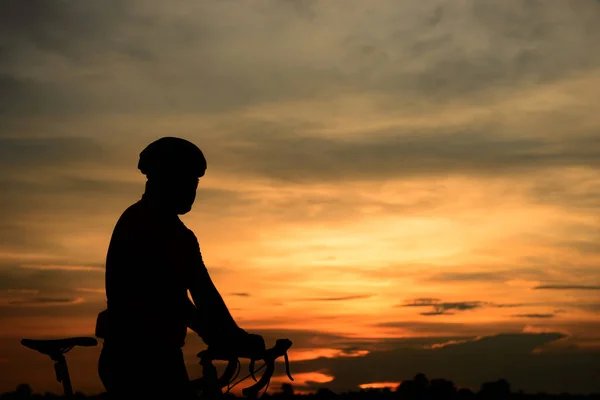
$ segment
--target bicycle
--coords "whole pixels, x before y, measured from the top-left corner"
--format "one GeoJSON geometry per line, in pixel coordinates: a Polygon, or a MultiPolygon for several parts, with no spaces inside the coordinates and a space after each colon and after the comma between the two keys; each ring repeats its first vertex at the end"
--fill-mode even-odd
{"type": "MultiPolygon", "coordinates": [[[[241,369],[240,358],[249,358],[230,353],[221,349],[208,348],[198,353],[202,370],[202,377],[190,380],[191,389],[197,394],[201,393],[198,398],[218,398],[229,392],[235,386],[250,377],[257,383],[242,390],[243,396],[250,399],[256,399],[260,390],[265,389],[263,396],[266,392],[275,369],[275,363],[278,358],[284,357],[287,377],[292,381],[294,380],[290,373],[288,356],[287,352],[292,345],[291,341],[287,339],[278,339],[274,347],[267,349],[260,358],[250,359],[250,374],[234,383],[241,369]],[[220,378],[212,361],[227,361],[227,366],[220,378]],[[267,367],[260,380],[256,380],[255,373],[267,367]],[[255,370],[255,362],[263,360],[264,364],[259,368],[255,370]],[[227,390],[223,393],[225,386],[227,390]]],[[[65,397],[73,397],[73,391],[66,360],[65,354],[75,347],[94,347],[99,343],[95,337],[71,337],[73,338],[36,340],[32,339],[22,339],[20,343],[24,346],[48,356],[54,361],[56,380],[62,384],[65,397]]]]}

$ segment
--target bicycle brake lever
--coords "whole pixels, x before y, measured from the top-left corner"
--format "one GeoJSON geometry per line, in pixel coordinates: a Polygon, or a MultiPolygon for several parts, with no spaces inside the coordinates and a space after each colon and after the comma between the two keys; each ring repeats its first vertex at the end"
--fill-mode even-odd
{"type": "Polygon", "coordinates": [[[294,381],[293,377],[291,376],[289,364],[289,358],[287,352],[287,350],[284,354],[285,365],[286,369],[286,373],[288,377],[291,381],[294,381]]]}
{"type": "Polygon", "coordinates": [[[257,380],[255,376],[255,360],[253,359],[251,359],[249,369],[250,369],[250,373],[252,378],[256,383],[257,381],[257,380]]]}

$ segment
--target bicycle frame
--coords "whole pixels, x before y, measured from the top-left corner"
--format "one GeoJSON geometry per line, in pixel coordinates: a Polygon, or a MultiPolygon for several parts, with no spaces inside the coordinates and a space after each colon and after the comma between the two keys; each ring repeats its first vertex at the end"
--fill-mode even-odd
{"type": "Polygon", "coordinates": [[[251,376],[256,383],[253,385],[242,390],[242,394],[248,398],[254,399],[262,389],[269,385],[270,381],[275,369],[275,362],[280,357],[284,357],[286,368],[286,374],[291,381],[294,380],[290,373],[289,366],[289,360],[287,352],[293,343],[287,339],[278,339],[274,347],[268,349],[259,357],[242,357],[222,351],[209,348],[197,354],[200,359],[200,364],[203,370],[203,376],[190,382],[191,386],[193,390],[202,391],[202,398],[220,398],[223,394],[223,388],[228,387],[227,393],[234,386],[251,376]],[[239,358],[246,358],[250,359],[250,374],[232,385],[232,381],[238,376],[234,376],[240,365],[239,358]],[[222,361],[227,361],[227,365],[221,377],[218,377],[216,368],[212,362],[217,360],[222,361]],[[265,367],[267,368],[260,380],[256,381],[255,372],[265,367]],[[256,371],[255,369],[255,362],[262,360],[266,363],[256,371]]]}
{"type": "MultiPolygon", "coordinates": [[[[275,346],[267,350],[258,358],[250,358],[250,375],[231,386],[232,381],[239,365],[239,358],[246,358],[220,350],[209,348],[197,354],[200,359],[203,376],[190,381],[191,390],[203,392],[199,398],[219,398],[223,396],[223,388],[227,386],[228,390],[232,387],[251,376],[256,383],[249,387],[242,390],[244,396],[251,399],[255,399],[260,391],[269,384],[275,368],[275,361],[280,357],[285,357],[286,373],[289,379],[293,381],[289,368],[289,362],[287,351],[293,343],[287,339],[278,339],[275,346]],[[266,371],[258,382],[253,374],[258,370],[254,370],[255,362],[264,360],[265,363],[259,370],[266,366],[266,371]],[[228,362],[222,377],[218,377],[217,370],[212,362],[219,360],[228,362]]],[[[74,395],[65,355],[68,351],[77,346],[91,347],[97,345],[98,341],[92,337],[77,337],[64,339],[44,340],[21,339],[21,345],[49,356],[54,362],[56,380],[62,384],[65,397],[70,398],[74,395]]]]}

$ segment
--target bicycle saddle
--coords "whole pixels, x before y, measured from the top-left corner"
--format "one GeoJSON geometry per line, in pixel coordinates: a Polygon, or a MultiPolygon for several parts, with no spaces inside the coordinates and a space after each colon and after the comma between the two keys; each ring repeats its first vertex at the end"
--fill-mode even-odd
{"type": "Polygon", "coordinates": [[[91,347],[96,346],[98,343],[96,339],[92,337],[72,337],[74,338],[56,339],[45,340],[23,339],[21,340],[21,344],[29,348],[49,356],[52,356],[58,353],[63,354],[67,352],[76,346],[91,347]]]}

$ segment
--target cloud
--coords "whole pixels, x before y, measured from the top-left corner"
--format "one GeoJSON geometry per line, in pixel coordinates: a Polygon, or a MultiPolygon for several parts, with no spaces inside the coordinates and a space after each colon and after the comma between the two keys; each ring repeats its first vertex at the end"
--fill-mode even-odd
{"type": "Polygon", "coordinates": [[[549,318],[554,318],[555,316],[555,314],[545,313],[547,314],[537,313],[530,313],[526,314],[519,314],[513,315],[514,317],[523,318],[538,318],[542,319],[549,318]]]}
{"type": "Polygon", "coordinates": [[[79,304],[85,300],[82,298],[54,298],[36,297],[36,298],[9,300],[8,303],[9,305],[24,306],[55,306],[68,305],[79,304]]]}
{"type": "Polygon", "coordinates": [[[25,269],[44,270],[48,270],[61,271],[59,270],[68,271],[95,271],[104,272],[104,268],[100,266],[95,266],[73,265],[55,265],[33,264],[23,264],[19,267],[25,269]]]}
{"type": "Polygon", "coordinates": [[[411,300],[409,302],[401,305],[398,306],[400,307],[415,307],[430,306],[434,304],[438,304],[441,300],[437,298],[419,298],[411,300]]]}
{"type": "Polygon", "coordinates": [[[58,165],[65,166],[77,163],[81,164],[86,163],[92,160],[102,160],[102,156],[106,156],[104,149],[93,139],[85,137],[55,137],[33,138],[22,138],[0,137],[0,166],[14,168],[25,168],[38,167],[43,168],[54,167],[58,165]]]}
{"type": "Polygon", "coordinates": [[[250,294],[249,293],[241,292],[239,293],[231,293],[232,296],[245,297],[250,297],[250,294]]]}
{"type": "MultiPolygon", "coordinates": [[[[584,169],[568,174],[563,174],[559,178],[555,175],[541,176],[536,181],[529,189],[529,193],[532,200],[539,204],[555,204],[565,208],[583,211],[592,211],[600,209],[600,178],[596,169],[584,169]]],[[[585,254],[596,254],[600,251],[597,241],[582,238],[570,237],[572,238],[557,240],[556,245],[585,254]]]]}
{"type": "MultiPolygon", "coordinates": [[[[490,329],[488,335],[436,337],[410,336],[382,338],[358,338],[313,331],[289,330],[267,330],[256,333],[264,334],[268,346],[274,344],[276,338],[290,338],[294,343],[292,349],[337,349],[335,353],[310,358],[290,356],[292,375],[319,371],[336,378],[328,384],[308,385],[309,390],[325,387],[340,391],[356,389],[358,385],[372,382],[399,381],[412,378],[417,372],[425,372],[429,378],[442,377],[451,379],[461,387],[478,387],[482,382],[506,377],[516,390],[557,392],[586,393],[593,391],[598,384],[589,373],[600,363],[600,354],[595,350],[578,352],[566,351],[545,351],[547,346],[566,338],[565,334],[553,332],[531,333],[518,332],[499,334],[491,332],[503,331],[508,325],[501,323],[493,327],[488,324],[480,324],[490,329]],[[563,365],[574,365],[586,372],[582,375],[572,370],[566,371],[563,365]],[[549,377],[559,377],[564,375],[564,379],[558,379],[549,386],[544,386],[549,377]],[[343,353],[352,353],[350,358],[343,353]]],[[[196,347],[195,341],[188,341],[188,351],[196,347]]],[[[437,323],[425,323],[440,331],[437,323]]],[[[278,374],[283,377],[281,369],[278,374]]]]}
{"type": "Polygon", "coordinates": [[[260,131],[249,135],[240,133],[238,137],[231,137],[219,152],[224,162],[224,171],[237,174],[262,176],[281,181],[303,183],[319,181],[328,182],[343,180],[366,180],[432,176],[442,174],[479,176],[484,177],[510,175],[527,170],[533,171],[543,166],[549,168],[570,166],[599,167],[600,149],[594,136],[574,137],[562,141],[543,138],[514,137],[510,138],[497,135],[484,135],[479,132],[430,132],[416,135],[397,129],[391,132],[371,132],[359,140],[338,139],[303,135],[283,135],[279,132],[260,131]]]}
{"type": "Polygon", "coordinates": [[[23,268],[19,265],[0,264],[0,290],[3,294],[0,298],[0,318],[7,324],[13,323],[12,328],[16,329],[25,320],[34,321],[38,318],[87,318],[93,316],[105,307],[105,297],[96,295],[104,292],[98,289],[89,289],[95,287],[102,286],[104,282],[104,274],[97,274],[98,270],[94,268],[34,268],[23,268]]]}
{"type": "Polygon", "coordinates": [[[0,290],[35,290],[39,293],[65,293],[79,287],[96,287],[103,286],[104,282],[104,278],[103,269],[91,267],[87,268],[23,268],[19,265],[0,263],[0,290]]]}
{"type": "Polygon", "coordinates": [[[85,293],[90,293],[105,294],[105,289],[103,288],[76,288],[75,291],[85,293]]]}
{"type": "Polygon", "coordinates": [[[342,301],[353,300],[364,299],[372,297],[374,295],[364,294],[362,295],[351,295],[347,296],[329,297],[312,298],[304,299],[300,299],[300,301],[317,301],[321,302],[336,301],[342,301]]]}
{"type": "Polygon", "coordinates": [[[388,329],[390,333],[405,334],[417,336],[459,336],[470,336],[491,335],[500,331],[517,333],[522,331],[524,324],[517,322],[497,322],[493,326],[487,323],[469,322],[433,322],[414,320],[390,320],[390,321],[375,323],[375,327],[388,329]]]}
{"type": "Polygon", "coordinates": [[[581,309],[592,312],[600,312],[600,303],[580,303],[575,305],[581,309]]]}
{"type": "Polygon", "coordinates": [[[514,308],[527,306],[538,305],[536,304],[517,303],[511,304],[497,304],[491,303],[490,305],[494,307],[501,308],[514,308]]]}
{"type": "Polygon", "coordinates": [[[563,338],[563,334],[543,333],[541,334],[503,334],[461,341],[441,347],[425,348],[418,349],[398,347],[383,351],[373,351],[366,355],[347,359],[325,358],[296,362],[292,362],[292,372],[322,371],[336,378],[326,385],[313,386],[312,389],[323,386],[339,391],[353,389],[362,384],[372,382],[399,381],[412,378],[417,372],[424,372],[429,378],[442,377],[453,380],[459,387],[477,387],[483,382],[500,378],[506,378],[515,389],[523,389],[530,392],[536,392],[542,389],[549,392],[589,393],[599,390],[598,382],[592,378],[594,370],[600,366],[600,354],[593,352],[572,354],[567,352],[551,353],[534,353],[535,349],[563,338]],[[566,364],[578,366],[564,370],[566,364]]]}
{"type": "Polygon", "coordinates": [[[315,1],[310,3],[266,1],[263,5],[221,2],[181,4],[182,13],[156,1],[111,3],[70,2],[49,5],[35,3],[44,17],[31,16],[20,1],[8,1],[1,19],[5,73],[39,90],[21,88],[15,83],[3,85],[12,89],[12,110],[82,113],[93,111],[151,112],[156,110],[209,112],[227,110],[267,101],[277,102],[292,98],[313,97],[336,90],[375,91],[390,92],[410,105],[424,99],[442,100],[473,96],[507,86],[518,87],[546,84],[597,67],[599,56],[586,49],[593,48],[598,30],[595,18],[599,7],[596,2],[587,2],[574,6],[569,3],[557,3],[549,6],[532,3],[518,7],[502,1],[457,3],[451,2],[404,2],[382,1],[375,11],[359,1],[347,1],[342,15],[328,1],[315,1]],[[562,34],[546,28],[550,22],[561,27],[562,34]]]}
{"type": "MultiPolygon", "coordinates": [[[[549,304],[541,303],[499,303],[488,301],[476,301],[454,302],[443,302],[439,299],[431,298],[419,298],[411,300],[404,304],[397,305],[396,307],[430,307],[434,308],[430,311],[420,313],[420,315],[426,316],[447,315],[453,315],[456,313],[448,312],[450,310],[464,311],[485,308],[514,308],[538,306],[544,306],[549,304]]],[[[520,316],[530,315],[534,316],[543,314],[523,314],[520,316]]]]}
{"type": "MultiPolygon", "coordinates": [[[[522,263],[515,265],[499,267],[498,265],[461,265],[446,267],[444,271],[426,275],[419,279],[425,282],[460,283],[460,284],[477,283],[505,283],[510,284],[511,281],[538,281],[549,280],[554,278],[553,272],[548,270],[547,267],[555,265],[555,261],[545,258],[536,260],[524,258],[522,263]]],[[[553,242],[548,245],[553,248],[556,244],[553,242]]]]}
{"type": "Polygon", "coordinates": [[[444,311],[446,310],[435,310],[437,311],[421,312],[420,315],[427,316],[446,315],[454,315],[455,313],[444,311]]]}
{"type": "Polygon", "coordinates": [[[486,303],[479,301],[451,302],[441,302],[437,299],[421,298],[409,302],[406,304],[399,305],[399,307],[432,307],[433,311],[423,312],[420,314],[424,316],[447,315],[454,315],[448,310],[464,311],[484,307],[486,303]]]}
{"type": "Polygon", "coordinates": [[[436,273],[426,279],[428,280],[446,282],[467,282],[471,281],[476,282],[503,282],[509,279],[506,271],[482,272],[472,272],[454,271],[452,272],[448,272],[436,273]]]}
{"type": "Polygon", "coordinates": [[[39,290],[35,289],[8,289],[7,292],[9,294],[38,294],[39,292],[39,290]]]}
{"type": "MultiPolygon", "coordinates": [[[[95,290],[103,284],[101,261],[117,214],[142,194],[144,177],[136,176],[135,159],[149,137],[166,132],[188,137],[205,147],[218,184],[240,183],[238,190],[199,189],[199,215],[261,220],[260,232],[268,232],[278,222],[328,223],[357,218],[367,208],[377,213],[429,218],[432,210],[471,206],[470,185],[487,185],[472,197],[490,207],[498,192],[517,194],[520,208],[532,201],[555,220],[562,219],[559,208],[588,212],[599,207],[597,95],[600,55],[597,51],[599,2],[530,2],[516,5],[502,0],[450,2],[382,0],[375,9],[361,0],[348,0],[341,9],[329,1],[184,2],[175,8],[161,1],[55,2],[8,0],[0,17],[0,115],[0,187],[0,240],[5,263],[0,270],[0,288],[12,290],[10,298],[66,299],[84,296],[85,303],[45,310],[46,317],[74,315],[88,319],[102,303],[95,290]],[[361,180],[376,184],[423,179],[426,194],[415,199],[403,195],[414,187],[379,193],[347,184],[361,180]],[[447,186],[447,177],[470,177],[459,200],[447,186]],[[569,179],[567,171],[589,171],[584,180],[569,179]],[[486,191],[499,178],[501,191],[486,191]],[[32,269],[17,266],[39,262],[32,269]],[[248,189],[258,181],[266,186],[248,189]],[[85,256],[71,256],[78,248],[85,256]]],[[[376,327],[390,333],[453,336],[523,330],[518,318],[494,324],[471,323],[437,324],[437,317],[415,321],[389,319],[376,327]]],[[[455,314],[455,318],[485,308],[515,308],[534,305],[519,296],[504,303],[476,301],[444,301],[440,299],[421,299],[408,306],[426,316],[455,314]]],[[[526,274],[509,265],[502,269],[468,271],[466,266],[431,276],[429,281],[497,284],[526,274]]],[[[570,235],[572,243],[553,243],[554,248],[589,256],[596,252],[592,235],[570,235]]],[[[346,348],[349,338],[299,332],[297,342],[310,347],[317,343],[346,348]]],[[[530,281],[562,282],[549,275],[568,267],[540,265],[530,281]]],[[[400,269],[363,268],[369,279],[398,279],[400,269]]],[[[307,300],[337,302],[365,297],[311,293],[307,300]]],[[[40,315],[39,306],[0,311],[12,318],[40,315]]],[[[547,328],[561,318],[535,318],[530,324],[547,328]]],[[[563,235],[558,225],[535,231],[563,235]]],[[[581,308],[593,313],[598,305],[586,302],[581,308]]],[[[442,359],[460,370],[459,359],[442,359]]],[[[398,381],[374,376],[372,382],[398,381]]],[[[411,340],[412,347],[430,339],[411,340]]],[[[571,277],[571,282],[597,282],[571,277]]]]}
{"type": "Polygon", "coordinates": [[[600,290],[600,286],[590,285],[569,285],[553,284],[548,285],[542,285],[536,286],[532,289],[539,290],[591,290],[593,291],[600,290]]]}

